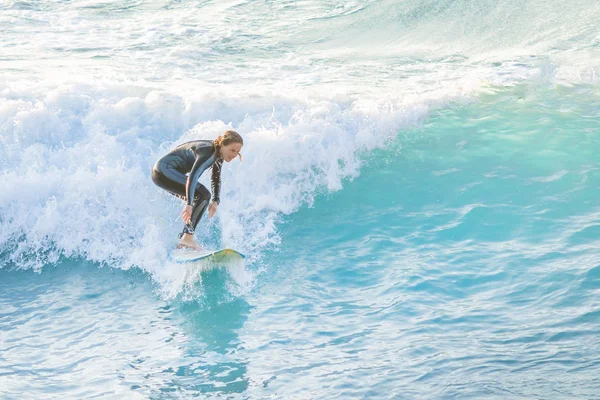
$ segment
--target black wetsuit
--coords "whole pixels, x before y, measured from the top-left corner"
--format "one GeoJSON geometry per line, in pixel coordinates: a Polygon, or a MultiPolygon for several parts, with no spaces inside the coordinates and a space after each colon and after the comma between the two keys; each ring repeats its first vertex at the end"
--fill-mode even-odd
{"type": "Polygon", "coordinates": [[[155,184],[180,198],[186,200],[187,204],[193,206],[191,222],[184,227],[183,233],[193,233],[209,202],[211,195],[207,187],[197,182],[203,172],[212,166],[212,179],[213,201],[219,203],[220,183],[220,173],[223,159],[218,158],[216,150],[211,140],[198,140],[184,143],[178,146],[156,162],[152,171],[152,179],[155,184]]]}

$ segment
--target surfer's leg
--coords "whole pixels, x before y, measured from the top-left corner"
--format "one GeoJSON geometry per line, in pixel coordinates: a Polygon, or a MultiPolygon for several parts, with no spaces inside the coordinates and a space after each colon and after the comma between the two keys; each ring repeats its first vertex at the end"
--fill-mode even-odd
{"type": "Polygon", "coordinates": [[[191,226],[194,231],[198,223],[202,217],[209,203],[211,196],[210,192],[203,184],[198,184],[196,187],[191,220],[191,226]]]}
{"type": "MultiPolygon", "coordinates": [[[[186,189],[187,175],[180,172],[174,168],[170,168],[169,163],[165,162],[157,162],[154,167],[152,173],[152,179],[156,185],[166,190],[172,194],[184,200],[186,199],[186,189]]],[[[179,236],[180,240],[180,245],[187,247],[199,248],[200,246],[195,243],[193,239],[193,235],[196,227],[208,205],[211,195],[209,190],[203,184],[198,184],[195,190],[195,194],[192,211],[192,215],[190,223],[185,225],[182,232],[179,236]]]]}
{"type": "Polygon", "coordinates": [[[208,205],[211,195],[209,190],[205,186],[201,184],[197,184],[195,191],[195,195],[192,207],[192,213],[191,218],[189,223],[185,225],[181,234],[180,233],[180,238],[184,235],[188,234],[192,236],[195,232],[196,227],[198,223],[202,217],[208,205]]]}
{"type": "MultiPolygon", "coordinates": [[[[168,191],[168,192],[185,201],[186,197],[186,189],[187,175],[170,166],[168,162],[161,162],[162,158],[155,165],[152,171],[152,181],[158,186],[168,191]]],[[[193,236],[195,226],[190,223],[185,225],[183,231],[179,236],[180,240],[178,247],[186,247],[200,249],[201,247],[194,241],[193,236]]],[[[198,193],[198,188],[199,184],[195,192],[198,193]]]]}
{"type": "Polygon", "coordinates": [[[203,250],[202,247],[195,242],[193,236],[195,232],[195,228],[202,217],[210,199],[210,193],[203,184],[197,184],[195,191],[195,195],[192,207],[192,214],[190,222],[184,226],[182,233],[179,236],[180,240],[178,248],[187,247],[199,250],[203,250]]]}

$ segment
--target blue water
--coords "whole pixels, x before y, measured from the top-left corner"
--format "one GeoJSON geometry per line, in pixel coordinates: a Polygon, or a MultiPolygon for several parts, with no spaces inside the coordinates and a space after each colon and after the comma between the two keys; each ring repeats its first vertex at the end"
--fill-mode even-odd
{"type": "Polygon", "coordinates": [[[213,399],[599,399],[600,253],[600,209],[595,201],[600,183],[600,104],[597,24],[600,8],[592,2],[452,2],[405,2],[375,1],[229,2],[112,1],[10,2],[0,6],[0,265],[0,399],[213,399]],[[232,127],[244,135],[243,163],[233,162],[223,169],[222,203],[215,219],[202,221],[196,237],[207,247],[233,246],[249,256],[243,264],[187,269],[168,261],[180,227],[181,202],[155,188],[148,175],[153,162],[177,143],[196,138],[211,138],[232,127]]]}

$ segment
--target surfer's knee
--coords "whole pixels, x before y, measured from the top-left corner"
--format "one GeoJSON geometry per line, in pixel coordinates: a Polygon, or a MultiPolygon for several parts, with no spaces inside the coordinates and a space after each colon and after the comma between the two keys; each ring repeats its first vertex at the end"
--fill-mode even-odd
{"type": "Polygon", "coordinates": [[[203,200],[209,201],[211,197],[211,193],[210,192],[204,185],[200,184],[198,184],[196,188],[195,199],[196,202],[200,202],[203,200]]]}
{"type": "Polygon", "coordinates": [[[168,179],[165,174],[165,167],[163,161],[162,163],[162,158],[161,158],[153,165],[151,173],[151,177],[153,182],[158,186],[162,188],[165,188],[165,182],[169,180],[168,179]]]}
{"type": "Polygon", "coordinates": [[[158,170],[155,168],[153,168],[151,174],[152,181],[158,186],[162,186],[161,181],[161,177],[162,173],[158,170]]]}

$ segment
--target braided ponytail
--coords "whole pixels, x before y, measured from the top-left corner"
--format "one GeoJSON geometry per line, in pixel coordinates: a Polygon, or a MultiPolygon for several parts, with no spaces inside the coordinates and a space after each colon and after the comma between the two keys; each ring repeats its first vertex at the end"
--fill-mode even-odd
{"type": "Polygon", "coordinates": [[[216,148],[214,149],[219,149],[221,148],[224,136],[225,135],[220,135],[215,139],[213,141],[213,146],[216,148]]]}

